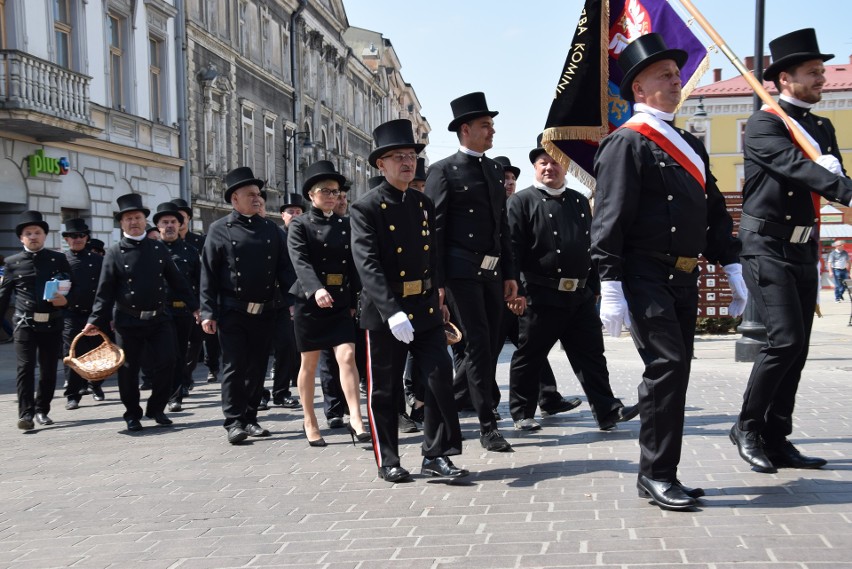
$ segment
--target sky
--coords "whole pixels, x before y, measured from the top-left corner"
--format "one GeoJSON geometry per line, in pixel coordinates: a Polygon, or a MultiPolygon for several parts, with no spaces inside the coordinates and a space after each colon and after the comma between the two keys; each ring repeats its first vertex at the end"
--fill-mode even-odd
{"type": "MultiPolygon", "coordinates": [[[[401,63],[403,79],[413,86],[431,128],[430,143],[426,150],[430,161],[434,162],[456,151],[459,140],[446,128],[452,117],[449,101],[475,90],[485,92],[489,108],[500,113],[495,119],[494,147],[487,154],[493,156],[505,155],[521,169],[518,189],[531,185],[533,177],[528,155],[544,125],[554,93],[583,4],[582,0],[435,0],[425,2],[401,2],[397,0],[346,0],[344,4],[350,25],[380,32],[392,43],[401,63]]],[[[765,0],[764,53],[769,54],[768,41],[798,28],[815,27],[821,51],[836,55],[827,65],[849,63],[852,52],[852,28],[848,24],[852,4],[847,0],[765,0]]],[[[741,61],[754,52],[755,0],[691,0],[741,61]]],[[[711,55],[711,68],[723,68],[722,79],[733,78],[737,72],[720,51],[711,55]]],[[[709,70],[701,84],[709,83],[713,76],[709,70]]],[[[712,43],[706,35],[698,35],[708,46],[712,43]]]]}

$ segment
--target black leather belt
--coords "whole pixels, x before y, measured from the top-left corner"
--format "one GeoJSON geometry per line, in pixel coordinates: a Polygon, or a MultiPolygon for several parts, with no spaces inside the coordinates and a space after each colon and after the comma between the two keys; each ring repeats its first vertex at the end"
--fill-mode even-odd
{"type": "Polygon", "coordinates": [[[447,250],[447,254],[451,256],[467,260],[477,265],[482,269],[491,271],[495,270],[499,263],[501,257],[487,255],[470,251],[456,247],[449,247],[447,250]]]}
{"type": "Polygon", "coordinates": [[[266,310],[270,310],[274,308],[275,301],[270,301],[259,303],[249,302],[230,297],[225,297],[223,300],[223,306],[227,308],[236,310],[253,315],[257,315],[261,314],[266,310]]]}
{"type": "Polygon", "coordinates": [[[782,224],[751,216],[743,212],[740,221],[740,228],[766,236],[770,236],[794,243],[799,244],[806,243],[810,238],[813,228],[812,226],[791,226],[782,224]]]}
{"type": "Polygon", "coordinates": [[[35,323],[45,323],[62,317],[62,311],[41,312],[29,311],[26,312],[16,311],[14,316],[19,319],[30,320],[35,323]]]}
{"type": "Polygon", "coordinates": [[[633,253],[654,258],[662,261],[669,266],[673,267],[677,270],[687,273],[692,273],[695,269],[698,263],[698,259],[691,257],[684,257],[676,256],[651,250],[639,249],[633,249],[628,252],[633,253]]]}
{"type": "Polygon", "coordinates": [[[139,310],[116,303],[116,309],[129,315],[141,320],[150,320],[164,313],[162,307],[152,310],[139,310]]]}
{"type": "Polygon", "coordinates": [[[587,279],[573,278],[550,278],[537,275],[526,272],[523,272],[523,278],[528,282],[536,285],[554,289],[565,292],[573,292],[581,289],[586,286],[587,279]]]}
{"type": "Polygon", "coordinates": [[[395,293],[401,294],[404,297],[428,294],[432,289],[432,281],[430,277],[429,279],[411,281],[395,282],[389,282],[390,289],[395,293]]]}

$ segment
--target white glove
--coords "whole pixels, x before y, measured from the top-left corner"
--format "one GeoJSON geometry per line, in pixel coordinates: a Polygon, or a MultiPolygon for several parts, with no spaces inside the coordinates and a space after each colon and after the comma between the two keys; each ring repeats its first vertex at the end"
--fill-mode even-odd
{"type": "Polygon", "coordinates": [[[740,316],[744,311],[748,296],[748,291],[742,275],[742,265],[738,262],[722,266],[727,276],[733,299],[729,307],[729,316],[734,317],[740,316]]]}
{"type": "Polygon", "coordinates": [[[834,174],[842,176],[843,174],[842,167],[839,160],[833,155],[821,155],[816,159],[816,163],[826,169],[830,172],[834,174]]]}
{"type": "Polygon", "coordinates": [[[630,327],[630,323],[627,304],[622,289],[622,283],[619,281],[601,281],[601,295],[600,318],[608,334],[612,337],[620,337],[623,325],[630,327]]]}
{"type": "Polygon", "coordinates": [[[406,344],[410,343],[414,338],[414,329],[406,314],[404,312],[400,311],[391,316],[388,320],[388,324],[392,333],[396,339],[406,344]]]}

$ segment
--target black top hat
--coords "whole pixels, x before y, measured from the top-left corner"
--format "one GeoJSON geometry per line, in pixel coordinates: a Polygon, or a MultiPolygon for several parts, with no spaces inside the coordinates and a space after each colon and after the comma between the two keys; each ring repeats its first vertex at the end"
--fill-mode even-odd
{"type": "Polygon", "coordinates": [[[155,231],[159,233],[159,229],[156,225],[152,225],[150,223],[146,225],[145,232],[147,234],[153,231],[155,231]]]}
{"type": "Polygon", "coordinates": [[[87,244],[90,249],[97,252],[103,253],[105,248],[105,244],[102,240],[98,239],[90,239],[87,244]]]}
{"type": "Polygon", "coordinates": [[[425,144],[415,144],[412,123],[407,119],[398,119],[389,121],[379,125],[373,132],[373,138],[376,148],[371,153],[368,158],[370,165],[375,168],[377,167],[377,159],[389,151],[401,148],[413,148],[415,153],[419,154],[425,148],[425,144]]]}
{"type": "Polygon", "coordinates": [[[308,193],[315,184],[320,181],[325,179],[337,181],[338,185],[342,188],[347,179],[337,171],[333,162],[326,160],[320,160],[310,165],[305,172],[305,178],[302,188],[302,195],[307,199],[309,199],[308,193]]]}
{"type": "Polygon", "coordinates": [[[413,181],[425,181],[426,179],[425,158],[419,158],[418,156],[417,160],[415,173],[413,181]]]}
{"type": "Polygon", "coordinates": [[[529,152],[529,157],[530,163],[534,164],[539,155],[548,152],[543,148],[542,141],[542,134],[538,134],[536,141],[536,147],[529,152]]]}
{"type": "Polygon", "coordinates": [[[669,59],[674,60],[678,68],[682,68],[688,58],[687,52],[679,49],[668,49],[662,36],[657,33],[648,33],[633,40],[622,52],[618,60],[619,67],[624,73],[620,86],[621,98],[633,102],[632,82],[639,73],[652,64],[662,60],[669,59]]]}
{"type": "Polygon", "coordinates": [[[176,198],[170,201],[178,210],[186,213],[191,219],[193,216],[193,212],[192,208],[187,201],[181,198],[176,198]]]}
{"type": "Polygon", "coordinates": [[[251,168],[247,167],[239,167],[232,170],[225,176],[224,181],[226,188],[224,195],[224,202],[230,203],[233,192],[242,187],[249,185],[256,185],[261,191],[261,196],[266,200],[266,193],[262,189],[266,183],[262,180],[255,178],[251,168]]]}
{"type": "Polygon", "coordinates": [[[513,173],[516,179],[520,176],[520,169],[517,167],[512,165],[509,158],[505,156],[499,156],[492,159],[502,166],[504,171],[508,171],[513,173]]]}
{"type": "Polygon", "coordinates": [[[368,188],[371,190],[377,187],[382,184],[385,180],[385,176],[374,176],[368,179],[368,188]]]}
{"type": "Polygon", "coordinates": [[[142,203],[142,195],[131,193],[118,197],[116,201],[119,211],[115,212],[114,217],[119,222],[124,212],[141,211],[146,218],[150,214],[150,210],[144,207],[142,203]]]}
{"type": "Polygon", "coordinates": [[[49,232],[49,225],[44,221],[41,213],[33,210],[27,210],[22,213],[19,218],[19,222],[16,226],[16,235],[20,237],[24,228],[31,225],[35,225],[41,227],[45,233],[49,232]]]}
{"type": "Polygon", "coordinates": [[[153,221],[154,225],[157,225],[161,217],[168,215],[174,216],[181,225],[183,224],[183,218],[179,210],[174,201],[168,201],[158,205],[156,211],[153,216],[153,221]]]}
{"type": "Polygon", "coordinates": [[[454,118],[448,125],[448,131],[458,131],[461,124],[465,123],[482,116],[487,116],[494,117],[500,113],[497,111],[492,111],[488,109],[484,93],[480,92],[475,92],[460,97],[450,102],[454,118]]]}
{"type": "Polygon", "coordinates": [[[764,80],[774,81],[780,73],[800,63],[814,59],[820,59],[824,62],[833,58],[835,54],[822,54],[819,49],[814,28],[805,28],[781,36],[769,42],[773,63],[767,67],[764,73],[764,80]]]}
{"type": "Polygon", "coordinates": [[[65,230],[61,232],[61,236],[65,237],[71,234],[83,234],[90,235],[90,230],[84,219],[78,218],[73,218],[75,219],[70,219],[65,222],[65,230]]]}
{"type": "Polygon", "coordinates": [[[304,210],[305,208],[304,201],[301,195],[297,193],[290,193],[288,201],[280,206],[280,212],[284,213],[284,210],[290,207],[298,207],[304,210]]]}

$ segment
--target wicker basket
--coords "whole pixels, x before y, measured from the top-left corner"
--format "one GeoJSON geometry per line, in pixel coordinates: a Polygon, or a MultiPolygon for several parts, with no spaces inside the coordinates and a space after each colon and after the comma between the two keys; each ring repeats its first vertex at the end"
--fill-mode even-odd
{"type": "Polygon", "coordinates": [[[75,354],[75,348],[79,339],[85,335],[81,332],[76,336],[70,346],[69,354],[63,359],[63,363],[71,368],[87,381],[103,381],[116,372],[123,364],[125,360],[125,355],[123,350],[112,343],[104,333],[99,331],[103,341],[98,347],[78,357],[75,354]]]}
{"type": "Polygon", "coordinates": [[[444,330],[447,338],[447,345],[453,345],[459,342],[462,338],[462,334],[460,330],[451,322],[447,322],[444,326],[444,330]]]}

